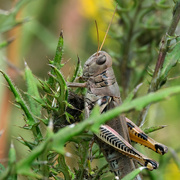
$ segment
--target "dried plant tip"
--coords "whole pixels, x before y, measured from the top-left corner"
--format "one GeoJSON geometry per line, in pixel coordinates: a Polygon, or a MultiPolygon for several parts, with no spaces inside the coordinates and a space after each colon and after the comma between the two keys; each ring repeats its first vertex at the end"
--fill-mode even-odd
{"type": "Polygon", "coordinates": [[[63,37],[63,30],[61,29],[60,33],[60,37],[64,38],[63,37]]]}

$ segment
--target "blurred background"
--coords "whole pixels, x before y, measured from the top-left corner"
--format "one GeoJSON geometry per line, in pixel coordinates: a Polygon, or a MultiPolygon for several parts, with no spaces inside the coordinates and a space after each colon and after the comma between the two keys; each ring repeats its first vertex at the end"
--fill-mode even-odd
{"type": "MultiPolygon", "coordinates": [[[[63,75],[67,78],[71,76],[77,62],[77,55],[79,56],[83,64],[93,53],[97,51],[98,43],[97,39],[95,21],[97,21],[101,43],[113,13],[115,5],[113,0],[50,0],[27,0],[21,7],[15,15],[17,21],[22,23],[0,34],[0,42],[14,39],[7,47],[0,49],[0,69],[8,73],[15,83],[18,88],[25,91],[25,87],[22,74],[25,61],[36,76],[43,79],[47,78],[47,72],[49,71],[48,60],[54,57],[60,31],[63,29],[64,41],[64,52],[63,61],[65,65],[62,69],[63,75]]],[[[3,132],[0,139],[0,163],[6,164],[7,158],[8,148],[11,140],[14,141],[16,148],[19,149],[17,156],[21,158],[25,156],[27,150],[21,151],[21,145],[14,139],[24,132],[24,136],[31,138],[27,132],[19,127],[24,125],[23,117],[20,110],[13,105],[14,101],[12,94],[7,88],[4,79],[0,75],[0,132],[3,132]]],[[[158,125],[167,125],[167,127],[157,132],[151,134],[152,137],[176,151],[178,155],[180,151],[179,131],[180,127],[179,119],[180,115],[179,106],[180,108],[180,96],[175,96],[160,103],[155,104],[151,106],[148,116],[143,128],[158,125]]],[[[154,47],[155,57],[157,57],[158,51],[158,45],[170,22],[173,5],[173,1],[167,1],[168,7],[165,12],[158,12],[155,16],[157,21],[161,22],[164,15],[164,23],[159,33],[159,37],[154,37],[157,41],[154,47]]],[[[165,169],[162,176],[164,180],[173,179],[180,179],[180,173],[176,164],[171,155],[167,155],[169,159],[168,164],[165,169]]],[[[103,49],[106,50],[115,57],[120,48],[115,37],[110,32],[104,45],[103,49]]],[[[16,6],[17,0],[0,0],[0,14],[5,14],[16,6]]],[[[179,64],[171,72],[169,76],[170,78],[165,87],[179,85],[179,64]]],[[[112,26],[113,32],[117,32],[117,36],[124,31],[118,25],[122,23],[116,13],[112,26]]],[[[143,80],[143,85],[138,92],[138,96],[146,94],[150,78],[146,74],[143,80]]],[[[138,147],[148,156],[152,157],[161,162],[164,159],[145,148],[138,147]]],[[[149,65],[153,70],[156,60],[154,58],[149,65]]],[[[137,69],[145,68],[138,63],[134,65],[137,69]]],[[[131,91],[135,86],[131,85],[127,92],[131,91]]],[[[140,42],[148,38],[141,36],[140,42]]],[[[126,1],[129,6],[132,1],[126,1]]],[[[114,64],[116,65],[116,61],[114,58],[114,64]]],[[[132,114],[129,118],[133,119],[132,114]]],[[[158,169],[156,174],[158,176],[158,169]]],[[[2,16],[0,16],[0,21],[2,16]]]]}

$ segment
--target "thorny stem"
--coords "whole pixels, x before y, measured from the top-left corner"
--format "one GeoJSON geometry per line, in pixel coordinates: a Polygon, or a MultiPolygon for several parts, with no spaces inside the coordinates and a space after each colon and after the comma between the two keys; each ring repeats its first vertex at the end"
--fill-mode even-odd
{"type": "Polygon", "coordinates": [[[102,171],[108,167],[108,164],[105,164],[105,165],[101,167],[97,173],[96,178],[95,176],[94,180],[98,180],[100,177],[102,173],[102,171]]]}
{"type": "Polygon", "coordinates": [[[86,144],[85,148],[87,148],[87,149],[83,149],[85,150],[82,158],[82,165],[79,177],[79,180],[83,180],[84,178],[84,173],[87,161],[86,161],[88,156],[88,148],[87,147],[90,147],[86,145],[88,144],[86,144]]]}
{"type": "MultiPolygon", "coordinates": [[[[169,28],[166,35],[164,36],[163,37],[161,41],[161,45],[158,58],[155,69],[151,82],[150,86],[148,90],[148,93],[157,91],[161,86],[161,80],[160,82],[161,76],[161,70],[163,66],[166,55],[168,51],[168,49],[170,42],[168,39],[168,36],[173,36],[174,34],[180,19],[180,0],[176,3],[173,14],[173,16],[170,27],[169,28]]],[[[141,111],[139,119],[137,122],[137,125],[141,127],[144,124],[147,113],[151,104],[150,104],[147,106],[141,111]]]]}

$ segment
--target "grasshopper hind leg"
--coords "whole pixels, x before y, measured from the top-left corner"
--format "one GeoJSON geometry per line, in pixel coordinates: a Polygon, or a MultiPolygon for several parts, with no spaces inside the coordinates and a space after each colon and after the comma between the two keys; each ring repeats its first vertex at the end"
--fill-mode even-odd
{"type": "MultiPolygon", "coordinates": [[[[113,129],[107,125],[101,125],[100,128],[100,132],[95,135],[100,139],[100,140],[104,142],[104,144],[108,144],[110,146],[109,149],[110,150],[105,150],[105,153],[109,153],[112,148],[114,148],[115,151],[116,149],[117,155],[120,153],[129,157],[135,160],[140,164],[143,166],[144,166],[149,170],[158,169],[156,168],[160,165],[157,162],[147,157],[139,152],[131,145],[121,136],[113,129]]],[[[109,156],[111,155],[107,156],[111,158],[107,159],[107,161],[113,161],[118,158],[116,157],[111,157],[109,156]]],[[[113,167],[114,169],[116,168],[114,167],[113,167]]]]}
{"type": "Polygon", "coordinates": [[[155,140],[151,138],[147,135],[136,125],[130,120],[127,118],[125,118],[127,123],[128,128],[130,136],[130,139],[135,142],[136,142],[145,146],[162,155],[163,155],[168,152],[168,150],[167,146],[166,146],[155,141],[155,140]]]}

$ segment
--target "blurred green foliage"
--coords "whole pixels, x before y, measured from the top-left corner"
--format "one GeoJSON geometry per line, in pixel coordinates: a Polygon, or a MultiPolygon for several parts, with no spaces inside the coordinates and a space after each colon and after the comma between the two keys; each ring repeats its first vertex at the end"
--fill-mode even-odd
{"type": "MultiPolygon", "coordinates": [[[[29,63],[25,65],[24,76],[27,87],[27,93],[22,93],[15,86],[6,74],[2,72],[14,95],[17,107],[23,110],[25,123],[22,123],[22,135],[19,131],[19,127],[13,127],[17,131],[12,135],[22,144],[27,147],[24,154],[20,157],[21,151],[21,146],[17,142],[11,143],[7,167],[0,165],[0,173],[4,179],[10,178],[15,179],[22,175],[40,179],[45,178],[63,179],[63,174],[66,179],[77,179],[77,177],[89,177],[96,178],[103,174],[103,178],[112,178],[106,172],[108,168],[105,162],[99,167],[102,169],[96,169],[96,165],[92,165],[88,159],[88,144],[92,137],[92,132],[97,132],[99,125],[121,112],[126,112],[132,109],[138,110],[129,115],[136,119],[141,109],[150,103],[159,101],[165,99],[163,102],[153,105],[149,112],[148,121],[144,126],[158,126],[164,124],[169,125],[164,130],[156,132],[156,139],[173,148],[167,155],[160,157],[154,153],[140,147],[135,147],[145,154],[156,159],[159,158],[160,166],[156,171],[150,172],[143,170],[144,179],[178,179],[179,179],[179,159],[178,157],[180,149],[178,142],[179,126],[179,105],[180,95],[170,98],[168,96],[179,92],[179,73],[179,65],[177,64],[179,60],[179,38],[175,36],[169,38],[170,46],[161,74],[162,81],[166,84],[161,84],[162,91],[133,100],[134,96],[141,96],[146,93],[150,83],[156,61],[158,56],[159,44],[162,38],[166,33],[171,21],[174,2],[172,1],[158,0],[160,1],[148,0],[142,1],[135,0],[121,1],[117,0],[118,7],[115,19],[109,33],[109,37],[104,46],[114,59],[114,68],[116,72],[116,76],[124,99],[128,96],[128,98],[122,106],[103,115],[99,115],[96,108],[90,118],[86,121],[79,123],[75,126],[67,126],[75,121],[67,109],[77,109],[68,100],[68,92],[66,82],[59,70],[63,71],[67,76],[71,65],[69,67],[62,58],[62,53],[65,60],[69,58],[76,59],[77,52],[83,60],[96,51],[97,47],[96,34],[94,22],[91,15],[87,15],[85,11],[80,8],[84,7],[82,1],[77,1],[84,19],[88,17],[88,22],[79,24],[84,29],[80,31],[81,36],[73,37],[82,42],[82,47],[78,49],[66,44],[66,31],[64,31],[65,37],[65,49],[63,52],[63,38],[61,34],[56,48],[57,36],[63,26],[60,22],[67,15],[65,14],[74,10],[66,8],[65,1],[59,1],[55,0],[49,1],[40,0],[36,1],[20,0],[10,12],[0,12],[0,32],[4,32],[11,29],[15,26],[22,24],[22,30],[19,54],[29,63]],[[64,145],[68,145],[69,141],[73,142],[73,149],[75,152],[75,157],[69,154],[69,149],[64,149],[64,145]],[[67,160],[69,155],[71,160],[76,157],[78,166],[69,167],[67,160]],[[52,125],[53,121],[57,123],[57,128],[61,130],[54,134],[52,125]],[[133,90],[140,82],[145,82],[137,92],[133,90]],[[21,11],[23,17],[20,21],[15,18],[18,12],[21,11]],[[36,75],[41,77],[46,76],[47,80],[43,80],[34,76],[31,70],[32,68],[36,75]],[[46,63],[49,63],[51,69],[48,77],[47,74],[48,69],[46,63]],[[95,123],[92,116],[98,117],[99,121],[95,123]],[[51,60],[44,62],[46,56],[50,57],[51,60]],[[91,130],[85,134],[84,130],[91,130]],[[30,149],[30,153],[25,153],[30,149]],[[23,10],[21,8],[26,4],[23,10]],[[27,18],[28,22],[24,23],[27,18]],[[57,50],[53,59],[54,53],[57,50]]],[[[100,1],[88,1],[90,8],[96,8],[94,11],[97,16],[103,18],[98,21],[100,29],[100,34],[105,31],[110,19],[106,17],[112,15],[111,11],[103,8],[113,7],[113,2],[103,3],[100,1]]],[[[98,147],[94,145],[92,151],[93,155],[97,158],[102,158],[98,153],[98,147]]],[[[9,46],[8,39],[1,43],[2,47],[9,46]]],[[[81,68],[78,67],[73,79],[80,74],[81,68]]],[[[14,120],[13,125],[19,125],[19,122],[14,120]]],[[[77,117],[83,121],[82,114],[77,117]]],[[[79,92],[78,96],[81,91],[77,90],[75,93],[79,92]]],[[[177,34],[179,34],[179,29],[177,29],[177,34]]],[[[135,176],[131,174],[131,179],[135,176]]]]}

